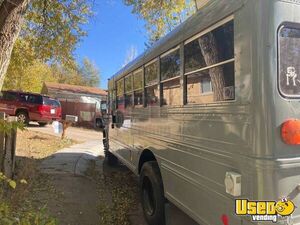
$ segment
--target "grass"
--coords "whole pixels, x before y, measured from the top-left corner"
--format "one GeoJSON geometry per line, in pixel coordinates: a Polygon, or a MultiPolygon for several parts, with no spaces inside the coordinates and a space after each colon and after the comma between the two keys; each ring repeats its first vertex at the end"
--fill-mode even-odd
{"type": "Polygon", "coordinates": [[[130,171],[121,166],[117,169],[110,169],[102,174],[94,174],[94,178],[97,182],[97,188],[99,200],[98,208],[100,216],[100,225],[130,225],[131,223],[129,216],[132,212],[136,211],[139,200],[138,189],[137,181],[135,175],[130,171]]]}
{"type": "Polygon", "coordinates": [[[14,179],[17,183],[17,185],[15,189],[10,188],[5,182],[0,182],[0,225],[55,225],[57,224],[56,220],[48,215],[46,206],[46,202],[42,202],[35,193],[46,188],[49,195],[53,197],[57,196],[55,189],[51,184],[48,176],[40,173],[37,167],[42,159],[50,156],[59,150],[77,143],[75,141],[68,139],[62,140],[58,137],[33,131],[26,130],[24,131],[18,131],[16,147],[16,154],[17,158],[16,163],[16,173],[14,179]],[[19,181],[26,180],[26,184],[19,181]]]}
{"type": "MultiPolygon", "coordinates": [[[[47,210],[47,204],[50,198],[59,204],[63,198],[62,194],[53,185],[53,181],[50,175],[40,173],[38,166],[43,159],[49,157],[58,150],[77,143],[71,139],[62,140],[58,137],[40,133],[35,131],[19,131],[17,138],[17,148],[16,150],[18,158],[16,168],[16,175],[17,187],[13,190],[5,187],[5,195],[0,198],[0,217],[4,211],[8,217],[16,222],[12,223],[5,223],[0,220],[0,225],[58,225],[59,223],[56,219],[50,216],[47,210]],[[27,180],[27,184],[21,184],[19,181],[23,179],[27,180]],[[21,223],[16,221],[24,221],[21,223]]],[[[105,164],[99,168],[94,165],[86,172],[86,177],[96,183],[97,191],[97,203],[100,220],[97,224],[102,225],[131,225],[130,215],[137,210],[139,200],[137,180],[134,174],[120,165],[115,168],[109,167],[105,164]]],[[[0,183],[0,193],[2,188],[0,183]]]]}
{"type": "Polygon", "coordinates": [[[34,131],[24,130],[26,131],[19,131],[17,137],[17,142],[16,155],[19,157],[25,157],[29,158],[40,159],[45,158],[53,154],[60,149],[71,146],[72,145],[79,143],[78,142],[68,139],[61,140],[61,139],[55,136],[50,135],[41,133],[34,131]]]}

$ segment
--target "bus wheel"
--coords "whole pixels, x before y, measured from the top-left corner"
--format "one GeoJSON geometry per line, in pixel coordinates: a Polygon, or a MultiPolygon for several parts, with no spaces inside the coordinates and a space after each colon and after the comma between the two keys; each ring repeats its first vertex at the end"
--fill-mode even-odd
{"type": "Polygon", "coordinates": [[[113,166],[117,165],[118,163],[118,158],[112,154],[112,153],[107,150],[105,152],[105,158],[108,164],[108,165],[113,166]]]}
{"type": "Polygon", "coordinates": [[[162,180],[159,168],[157,162],[146,162],[143,166],[141,171],[140,180],[140,187],[142,203],[145,218],[149,225],[165,225],[165,200],[162,180]]]}

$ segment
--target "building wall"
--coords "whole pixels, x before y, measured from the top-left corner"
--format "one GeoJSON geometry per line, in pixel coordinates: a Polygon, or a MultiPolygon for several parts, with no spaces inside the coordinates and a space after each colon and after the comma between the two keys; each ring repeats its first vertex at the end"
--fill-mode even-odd
{"type": "Polygon", "coordinates": [[[78,121],[77,126],[94,127],[94,123],[95,119],[101,116],[101,101],[106,100],[106,96],[104,96],[89,94],[76,93],[65,91],[58,90],[54,90],[44,87],[42,93],[57,99],[60,101],[62,108],[62,118],[65,119],[66,115],[71,115],[78,116],[78,121]]]}

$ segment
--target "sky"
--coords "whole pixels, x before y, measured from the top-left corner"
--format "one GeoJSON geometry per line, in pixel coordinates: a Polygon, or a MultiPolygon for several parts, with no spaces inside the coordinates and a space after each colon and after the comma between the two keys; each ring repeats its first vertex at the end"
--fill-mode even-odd
{"type": "Polygon", "coordinates": [[[138,55],[142,53],[145,49],[145,44],[147,41],[147,33],[144,27],[144,22],[140,19],[138,19],[137,15],[131,13],[132,8],[123,4],[122,0],[101,0],[102,3],[95,6],[94,10],[96,14],[91,20],[89,24],[84,27],[88,32],[88,36],[81,41],[75,53],[77,59],[80,63],[84,57],[88,58],[100,69],[101,78],[100,87],[106,89],[107,87],[107,80],[113,75],[120,70],[126,61],[127,56],[133,52],[138,55]]]}

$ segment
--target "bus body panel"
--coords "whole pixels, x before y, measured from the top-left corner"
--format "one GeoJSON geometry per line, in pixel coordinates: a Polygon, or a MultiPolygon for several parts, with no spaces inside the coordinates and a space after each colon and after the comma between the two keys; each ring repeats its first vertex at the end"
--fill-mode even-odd
{"type": "MultiPolygon", "coordinates": [[[[200,25],[192,27],[187,23],[157,44],[149,54],[135,61],[124,69],[112,79],[117,80],[124,75],[131,72],[158,55],[157,51],[164,51],[178,44],[186,39],[185,34],[192,36],[214,23],[228,16],[234,15],[235,73],[235,100],[231,102],[200,105],[186,105],[178,107],[151,107],[131,109],[117,109],[125,116],[121,126],[110,130],[111,151],[117,156],[133,171],[138,175],[140,158],[143,150],[150,150],[155,156],[159,164],[163,180],[166,197],[172,202],[200,224],[221,224],[220,216],[224,214],[230,215],[230,225],[247,224],[253,224],[248,217],[235,217],[234,198],[225,192],[224,180],[226,172],[230,171],[240,173],[242,177],[242,195],[238,198],[246,198],[250,200],[277,200],[288,195],[300,182],[300,146],[289,146],[283,143],[281,137],[281,126],[284,121],[290,118],[299,118],[300,112],[300,105],[299,100],[286,100],[278,93],[277,72],[278,65],[277,54],[277,32],[280,25],[287,21],[300,23],[300,3],[294,1],[264,0],[252,1],[231,1],[232,7],[228,8],[224,1],[215,1],[201,13],[189,20],[194,25],[198,19],[200,25]],[[172,39],[175,32],[179,32],[176,38],[172,39]],[[212,13],[212,7],[219,13],[212,13]]],[[[300,210],[298,207],[293,215],[293,224],[300,224],[300,210]]],[[[300,206],[300,196],[293,200],[296,206],[300,206]]],[[[278,224],[287,224],[284,220],[278,224]]]]}

